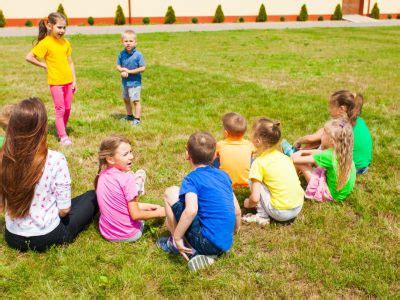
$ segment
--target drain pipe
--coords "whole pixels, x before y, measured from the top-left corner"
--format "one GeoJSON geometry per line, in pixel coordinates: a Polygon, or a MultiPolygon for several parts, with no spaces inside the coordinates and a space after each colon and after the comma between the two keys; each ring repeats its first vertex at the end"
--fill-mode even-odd
{"type": "Polygon", "coordinates": [[[370,1],[372,0],[368,0],[368,2],[367,15],[371,14],[370,13],[370,1]]]}
{"type": "Polygon", "coordinates": [[[130,25],[131,23],[131,0],[128,0],[128,5],[129,17],[128,21],[130,25]]]}

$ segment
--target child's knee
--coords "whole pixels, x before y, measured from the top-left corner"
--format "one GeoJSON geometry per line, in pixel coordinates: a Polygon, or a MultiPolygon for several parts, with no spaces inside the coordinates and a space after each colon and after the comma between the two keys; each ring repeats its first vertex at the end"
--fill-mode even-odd
{"type": "Polygon", "coordinates": [[[173,206],[179,199],[179,187],[177,186],[171,186],[166,189],[164,193],[164,200],[166,204],[166,205],[173,206]]]}

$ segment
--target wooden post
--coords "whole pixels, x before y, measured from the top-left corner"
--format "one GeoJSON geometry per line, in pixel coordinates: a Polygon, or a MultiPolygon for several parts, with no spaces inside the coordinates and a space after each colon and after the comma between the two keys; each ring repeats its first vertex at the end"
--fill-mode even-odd
{"type": "Polygon", "coordinates": [[[131,23],[131,0],[128,0],[128,10],[129,16],[128,21],[130,25],[131,23]]]}
{"type": "Polygon", "coordinates": [[[368,0],[368,2],[367,15],[371,14],[370,13],[370,0],[368,0]]]}

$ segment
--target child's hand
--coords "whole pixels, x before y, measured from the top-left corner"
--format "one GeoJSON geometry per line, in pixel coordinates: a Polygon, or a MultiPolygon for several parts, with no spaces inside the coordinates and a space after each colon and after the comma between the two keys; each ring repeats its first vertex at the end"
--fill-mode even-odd
{"type": "Polygon", "coordinates": [[[249,198],[246,198],[244,201],[244,207],[247,208],[252,208],[250,206],[250,202],[249,198]]]}
{"type": "Polygon", "coordinates": [[[161,206],[156,205],[158,206],[155,210],[159,218],[161,218],[166,216],[165,208],[161,206]]]}
{"type": "Polygon", "coordinates": [[[175,245],[179,251],[182,256],[188,261],[189,261],[187,254],[191,254],[193,253],[192,249],[188,248],[184,245],[184,242],[182,238],[178,238],[176,239],[174,238],[175,245]]]}
{"type": "Polygon", "coordinates": [[[300,149],[301,147],[301,142],[300,144],[299,140],[296,140],[293,145],[296,149],[300,149]]]}
{"type": "Polygon", "coordinates": [[[76,81],[73,81],[72,86],[72,90],[74,95],[77,91],[77,85],[76,81]]]}
{"type": "Polygon", "coordinates": [[[121,77],[126,78],[130,75],[125,71],[122,71],[121,73],[121,77]]]}

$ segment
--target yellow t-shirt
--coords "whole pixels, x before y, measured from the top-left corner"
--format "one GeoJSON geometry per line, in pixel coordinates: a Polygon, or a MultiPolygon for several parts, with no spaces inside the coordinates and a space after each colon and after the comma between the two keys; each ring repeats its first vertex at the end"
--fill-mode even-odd
{"type": "Polygon", "coordinates": [[[32,50],[33,54],[40,59],[44,59],[47,65],[48,73],[48,85],[62,85],[71,83],[73,80],[72,72],[70,66],[68,62],[68,57],[72,54],[72,49],[70,44],[67,40],[63,38],[59,39],[54,38],[50,36],[47,36],[37,44],[32,50]]]}
{"type": "Polygon", "coordinates": [[[217,154],[219,155],[220,163],[220,169],[228,173],[231,179],[233,186],[248,186],[249,174],[249,170],[250,168],[252,155],[255,151],[253,144],[249,141],[245,139],[241,139],[237,140],[227,138],[217,143],[217,154]]]}
{"type": "Polygon", "coordinates": [[[249,175],[250,179],[255,179],[265,184],[271,195],[271,204],[275,209],[284,210],[295,208],[302,205],[304,200],[304,192],[300,184],[300,182],[293,163],[291,159],[276,149],[268,149],[255,159],[251,167],[250,173],[249,175]]]}

